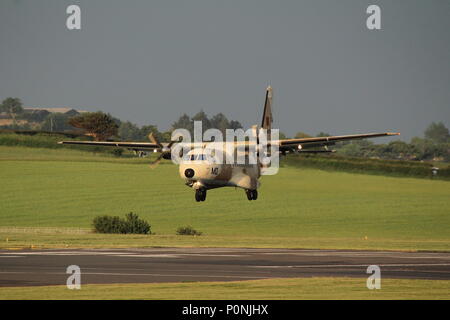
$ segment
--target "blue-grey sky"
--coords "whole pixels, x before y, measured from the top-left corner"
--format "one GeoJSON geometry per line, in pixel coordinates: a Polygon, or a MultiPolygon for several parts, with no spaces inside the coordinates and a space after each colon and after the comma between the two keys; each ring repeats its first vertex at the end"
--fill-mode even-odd
{"type": "Polygon", "coordinates": [[[446,0],[339,0],[276,1],[266,0],[131,0],[127,1],[107,0],[73,1],[65,0],[1,0],[0,5],[0,100],[10,96],[21,98],[25,106],[67,106],[90,111],[102,110],[122,119],[141,124],[154,124],[164,131],[183,113],[192,115],[202,109],[210,115],[222,112],[229,118],[238,120],[246,126],[260,123],[265,90],[269,83],[274,89],[274,125],[291,136],[300,130],[314,135],[321,131],[337,134],[383,131],[400,131],[404,140],[421,134],[431,121],[441,121],[450,126],[450,1],[446,0]],[[371,3],[381,6],[381,31],[371,31],[366,28],[366,9],[371,3]],[[81,7],[81,30],[67,30],[66,25],[66,7],[74,3],[81,7]]]}

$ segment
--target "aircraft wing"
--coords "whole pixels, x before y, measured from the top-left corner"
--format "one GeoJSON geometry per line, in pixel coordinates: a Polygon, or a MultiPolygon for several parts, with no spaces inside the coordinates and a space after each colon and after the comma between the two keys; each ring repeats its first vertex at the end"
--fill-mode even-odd
{"type": "Polygon", "coordinates": [[[61,141],[57,143],[60,144],[83,145],[99,146],[122,147],[131,149],[136,150],[148,150],[159,149],[161,146],[155,143],[143,142],[125,142],[103,141],[61,141]]]}
{"type": "Polygon", "coordinates": [[[290,139],[279,140],[279,151],[285,151],[297,149],[304,149],[317,147],[333,145],[337,142],[342,141],[372,138],[387,136],[399,135],[401,133],[395,133],[388,132],[384,133],[372,133],[364,134],[346,135],[340,136],[318,137],[290,139]]]}

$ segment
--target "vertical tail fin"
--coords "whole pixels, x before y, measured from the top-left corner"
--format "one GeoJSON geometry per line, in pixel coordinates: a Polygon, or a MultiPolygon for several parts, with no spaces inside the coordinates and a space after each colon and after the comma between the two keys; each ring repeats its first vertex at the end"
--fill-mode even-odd
{"type": "Polygon", "coordinates": [[[272,90],[271,86],[268,86],[266,90],[266,95],[264,109],[262,121],[261,128],[269,130],[271,129],[273,120],[272,111],[272,90]]]}

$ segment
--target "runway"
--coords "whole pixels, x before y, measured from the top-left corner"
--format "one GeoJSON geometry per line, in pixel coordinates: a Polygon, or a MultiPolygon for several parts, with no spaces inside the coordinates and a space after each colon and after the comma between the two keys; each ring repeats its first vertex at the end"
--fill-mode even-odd
{"type": "Polygon", "coordinates": [[[378,265],[381,270],[381,278],[440,279],[450,280],[450,253],[421,253],[368,251],[317,250],[279,249],[183,248],[152,248],[148,249],[97,249],[0,251],[0,286],[24,286],[65,285],[69,275],[65,271],[70,264],[80,266],[82,284],[133,283],[175,282],[200,281],[225,281],[296,277],[359,277],[366,278],[370,275],[366,273],[368,265],[378,265]]]}

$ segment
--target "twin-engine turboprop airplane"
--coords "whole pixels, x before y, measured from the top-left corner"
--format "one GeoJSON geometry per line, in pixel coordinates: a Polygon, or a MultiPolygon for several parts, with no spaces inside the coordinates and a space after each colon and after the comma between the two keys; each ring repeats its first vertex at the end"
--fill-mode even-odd
{"type": "MultiPolygon", "coordinates": [[[[190,149],[179,158],[179,173],[186,185],[194,189],[196,201],[205,201],[207,190],[217,188],[230,186],[244,189],[249,200],[257,200],[258,194],[259,180],[264,169],[268,165],[262,163],[257,156],[254,162],[246,161],[242,163],[229,163],[210,156],[207,151],[208,147],[215,142],[206,141],[182,143],[190,149]]],[[[386,133],[375,133],[308,138],[272,140],[267,141],[266,146],[276,146],[277,154],[296,153],[334,152],[326,147],[341,141],[399,135],[399,133],[384,132],[386,133]],[[316,150],[322,146],[326,149],[316,150]]],[[[157,163],[162,159],[171,159],[175,153],[179,153],[179,149],[175,150],[176,140],[169,143],[161,143],[150,133],[149,138],[151,142],[125,142],[103,141],[61,141],[60,144],[74,144],[103,146],[122,147],[136,151],[148,151],[159,152],[161,156],[153,163],[157,163]]],[[[272,89],[269,85],[266,91],[265,103],[261,127],[253,126],[252,128],[258,137],[258,130],[263,129],[269,132],[272,130],[272,89]]],[[[222,142],[221,146],[223,154],[228,155],[230,150],[235,151],[244,144],[248,146],[243,152],[246,157],[249,153],[248,147],[252,146],[256,153],[261,152],[258,138],[253,144],[248,141],[240,141],[222,142]]]]}

